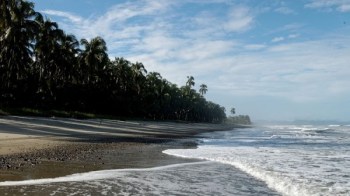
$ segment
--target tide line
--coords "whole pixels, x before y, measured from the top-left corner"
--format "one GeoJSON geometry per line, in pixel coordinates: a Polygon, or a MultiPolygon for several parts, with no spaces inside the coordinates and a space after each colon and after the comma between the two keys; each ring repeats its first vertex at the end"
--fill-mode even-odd
{"type": "Polygon", "coordinates": [[[155,171],[169,169],[179,167],[195,165],[208,164],[213,162],[211,161],[199,161],[199,162],[175,164],[157,167],[149,168],[137,168],[119,169],[105,170],[95,171],[83,173],[74,174],[62,177],[52,178],[36,179],[20,181],[8,181],[0,182],[0,186],[20,186],[41,185],[54,183],[73,182],[80,182],[97,180],[108,179],[118,177],[117,174],[123,172],[138,172],[155,171]]]}

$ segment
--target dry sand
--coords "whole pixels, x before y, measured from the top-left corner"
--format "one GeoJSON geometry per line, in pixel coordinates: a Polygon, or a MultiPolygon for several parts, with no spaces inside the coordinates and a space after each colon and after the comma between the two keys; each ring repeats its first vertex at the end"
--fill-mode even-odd
{"type": "Polygon", "coordinates": [[[0,156],[2,155],[6,155],[20,153],[36,150],[50,148],[61,145],[63,145],[66,143],[63,141],[55,140],[49,137],[31,136],[20,134],[0,133],[0,156]]]}
{"type": "Polygon", "coordinates": [[[9,117],[0,117],[0,154],[7,154],[20,152],[34,148],[41,149],[53,145],[57,145],[63,142],[70,141],[98,140],[107,139],[152,138],[172,139],[190,137],[198,133],[211,131],[226,130],[231,128],[231,126],[218,124],[194,123],[159,122],[147,121],[124,121],[99,119],[85,120],[54,118],[22,117],[11,116],[9,117]]]}

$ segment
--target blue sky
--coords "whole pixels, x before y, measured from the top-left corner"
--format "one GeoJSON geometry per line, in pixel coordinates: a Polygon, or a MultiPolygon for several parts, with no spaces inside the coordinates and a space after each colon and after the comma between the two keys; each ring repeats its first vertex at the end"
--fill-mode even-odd
{"type": "Polygon", "coordinates": [[[234,106],[238,114],[249,114],[253,120],[293,120],[297,119],[320,120],[335,120],[350,121],[350,0],[292,0],[288,1],[276,0],[248,0],[242,1],[226,0],[80,0],[34,0],[37,10],[58,23],[68,33],[75,34],[79,39],[101,36],[107,41],[110,57],[124,57],[132,61],[144,62],[147,71],[157,71],[170,81],[179,85],[184,85],[188,75],[194,76],[197,90],[202,82],[208,85],[207,98],[226,107],[227,111],[234,106]]]}

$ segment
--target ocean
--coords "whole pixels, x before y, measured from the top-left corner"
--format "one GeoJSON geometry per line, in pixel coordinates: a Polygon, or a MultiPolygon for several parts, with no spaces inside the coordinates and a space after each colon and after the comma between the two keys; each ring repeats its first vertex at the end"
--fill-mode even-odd
{"type": "Polygon", "coordinates": [[[185,158],[198,159],[198,162],[188,162],[151,168],[103,170],[77,174],[56,178],[9,182],[0,182],[0,195],[11,195],[15,193],[19,195],[350,195],[350,125],[267,125],[248,128],[202,134],[198,138],[198,149],[176,149],[166,150],[162,153],[185,158]]]}
{"type": "Polygon", "coordinates": [[[203,139],[198,149],[192,150],[169,150],[164,153],[182,157],[195,158],[213,161],[219,163],[230,165],[265,183],[270,188],[283,195],[350,195],[350,126],[332,125],[271,125],[245,129],[241,129],[228,132],[219,132],[214,135],[207,135],[207,138],[203,139]]]}

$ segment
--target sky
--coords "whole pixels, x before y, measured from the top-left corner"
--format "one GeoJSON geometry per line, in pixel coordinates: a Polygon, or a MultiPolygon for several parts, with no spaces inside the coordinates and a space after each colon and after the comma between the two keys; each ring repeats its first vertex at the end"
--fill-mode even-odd
{"type": "Polygon", "coordinates": [[[194,76],[197,90],[202,82],[208,86],[206,98],[225,107],[228,115],[233,106],[236,110],[236,114],[248,114],[253,121],[264,120],[327,120],[350,121],[350,0],[235,0],[64,0],[34,0],[35,9],[54,21],[68,33],[76,35],[78,39],[84,38],[89,39],[98,36],[103,37],[107,43],[110,58],[123,57],[133,62],[142,62],[148,71],[155,71],[171,82],[180,86],[184,85],[188,76],[194,76]]]}

